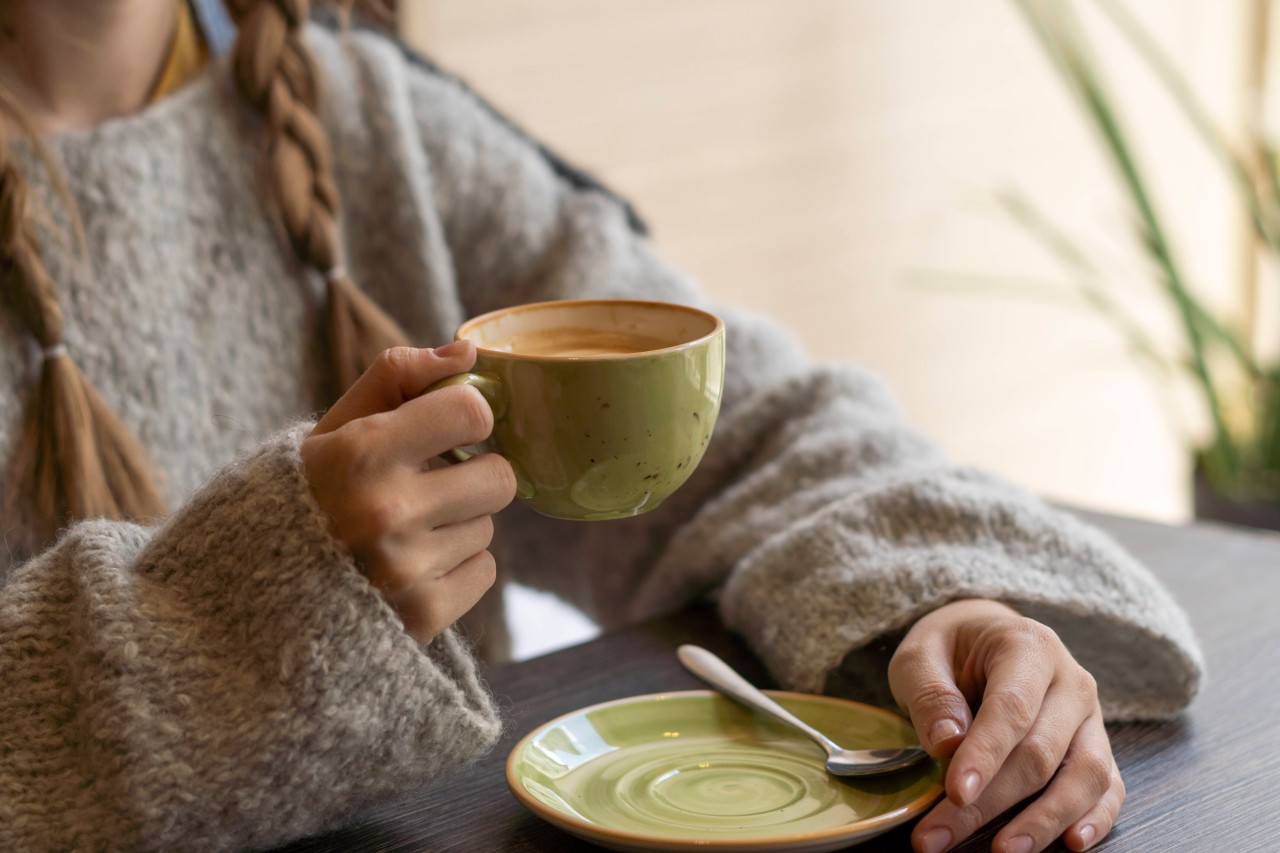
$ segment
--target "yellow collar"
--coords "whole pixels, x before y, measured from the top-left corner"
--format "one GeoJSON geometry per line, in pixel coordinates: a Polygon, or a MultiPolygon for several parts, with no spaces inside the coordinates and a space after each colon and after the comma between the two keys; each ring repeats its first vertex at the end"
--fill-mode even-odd
{"type": "Polygon", "coordinates": [[[163,68],[147,101],[153,102],[180,88],[197,76],[209,61],[209,51],[199,30],[196,26],[187,0],[178,0],[178,18],[173,40],[163,68]]]}

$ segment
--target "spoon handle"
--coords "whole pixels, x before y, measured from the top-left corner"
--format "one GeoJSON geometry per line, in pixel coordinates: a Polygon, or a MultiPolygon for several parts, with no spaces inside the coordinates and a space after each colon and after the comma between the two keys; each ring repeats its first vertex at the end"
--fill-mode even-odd
{"type": "Polygon", "coordinates": [[[840,748],[822,734],[783,708],[751,684],[716,655],[699,646],[685,644],[677,648],[677,655],[682,664],[693,674],[723,694],[800,731],[822,746],[829,753],[840,748]]]}

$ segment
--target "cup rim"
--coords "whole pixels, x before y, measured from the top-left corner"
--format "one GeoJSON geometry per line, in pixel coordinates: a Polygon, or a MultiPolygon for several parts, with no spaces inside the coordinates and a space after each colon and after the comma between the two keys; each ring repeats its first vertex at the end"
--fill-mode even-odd
{"type": "Polygon", "coordinates": [[[725,326],[722,319],[709,311],[681,303],[658,300],[648,300],[624,298],[588,298],[583,299],[549,300],[505,307],[472,317],[460,325],[455,333],[454,340],[464,340],[466,331],[496,316],[561,307],[570,307],[586,305],[618,305],[659,306],[665,309],[674,309],[698,315],[711,321],[714,326],[708,333],[692,340],[666,347],[638,352],[591,355],[586,356],[542,355],[523,354],[486,348],[475,344],[478,353],[482,353],[488,357],[524,361],[570,362],[581,361],[618,361],[650,357],[656,354],[666,354],[694,348],[723,333],[725,326]]]}

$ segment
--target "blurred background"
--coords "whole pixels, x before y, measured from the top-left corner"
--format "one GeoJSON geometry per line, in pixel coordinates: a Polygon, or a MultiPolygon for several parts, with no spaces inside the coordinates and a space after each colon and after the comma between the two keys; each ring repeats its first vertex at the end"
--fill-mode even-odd
{"type": "MultiPolygon", "coordinates": [[[[913,421],[961,464],[989,469],[1057,502],[1170,522],[1189,519],[1191,447],[1203,435],[1204,418],[1174,385],[1152,381],[1119,333],[1078,298],[1060,261],[998,204],[998,194],[1014,191],[1088,247],[1123,303],[1159,340],[1173,336],[1177,325],[1134,235],[1134,212],[1092,127],[1014,0],[411,0],[400,5],[403,35],[568,159],[593,172],[636,204],[665,255],[693,274],[716,299],[768,311],[800,336],[816,358],[862,363],[887,377],[913,421]]],[[[1091,0],[1071,3],[1111,87],[1188,281],[1230,319],[1245,311],[1276,315],[1273,295],[1241,297],[1240,280],[1263,275],[1230,183],[1163,85],[1091,0]]],[[[1227,136],[1256,111],[1263,6],[1247,0],[1130,0],[1124,6],[1165,53],[1227,136]]]]}

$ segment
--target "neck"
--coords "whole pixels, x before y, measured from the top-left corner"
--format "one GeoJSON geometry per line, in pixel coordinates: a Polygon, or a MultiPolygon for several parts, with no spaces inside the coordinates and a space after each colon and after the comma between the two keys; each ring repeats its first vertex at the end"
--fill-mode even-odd
{"type": "Polygon", "coordinates": [[[174,0],[14,0],[0,5],[0,82],[27,111],[40,135],[90,126],[138,111],[146,102],[164,65],[175,30],[178,13],[174,0]]]}

